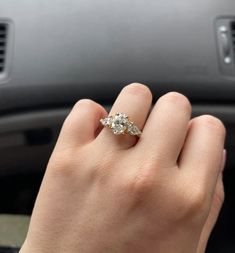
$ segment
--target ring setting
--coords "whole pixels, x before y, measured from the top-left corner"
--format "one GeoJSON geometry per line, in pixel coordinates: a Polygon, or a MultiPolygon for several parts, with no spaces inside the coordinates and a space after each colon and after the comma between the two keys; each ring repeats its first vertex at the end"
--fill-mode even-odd
{"type": "Polygon", "coordinates": [[[126,114],[122,113],[117,113],[113,116],[110,116],[100,120],[100,121],[102,125],[111,129],[115,135],[119,135],[128,134],[132,136],[135,136],[140,137],[141,133],[141,132],[137,126],[132,122],[126,114]]]}

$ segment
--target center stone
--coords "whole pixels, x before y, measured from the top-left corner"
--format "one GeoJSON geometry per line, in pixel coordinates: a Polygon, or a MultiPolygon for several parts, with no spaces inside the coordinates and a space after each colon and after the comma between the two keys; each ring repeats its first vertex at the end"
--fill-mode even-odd
{"type": "Polygon", "coordinates": [[[111,127],[113,131],[113,133],[117,135],[124,134],[127,129],[127,127],[129,120],[128,121],[128,116],[122,113],[118,113],[114,116],[113,121],[111,127]]]}

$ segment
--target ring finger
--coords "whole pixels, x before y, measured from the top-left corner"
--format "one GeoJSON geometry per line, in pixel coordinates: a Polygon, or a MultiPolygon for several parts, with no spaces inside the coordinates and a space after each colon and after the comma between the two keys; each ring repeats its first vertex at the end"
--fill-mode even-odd
{"type": "MultiPolygon", "coordinates": [[[[149,112],[152,102],[152,96],[151,91],[144,85],[135,83],[125,87],[121,92],[117,98],[108,116],[113,116],[117,113],[122,113],[126,114],[135,125],[137,125],[140,130],[142,130],[149,112]]],[[[137,139],[133,136],[125,135],[114,135],[112,131],[108,128],[104,128],[101,132],[99,136],[97,137],[97,141],[102,141],[103,145],[106,141],[106,145],[110,148],[112,146],[119,149],[126,149],[131,147],[135,144],[137,139]]]]}

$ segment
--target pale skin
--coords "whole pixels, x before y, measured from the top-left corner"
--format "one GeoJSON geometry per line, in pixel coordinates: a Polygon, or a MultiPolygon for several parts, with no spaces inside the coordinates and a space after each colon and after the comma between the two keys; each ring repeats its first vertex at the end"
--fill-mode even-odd
{"type": "Polygon", "coordinates": [[[150,112],[152,101],[152,94],[146,86],[139,84],[132,84],[124,88],[119,95],[111,110],[110,115],[120,112],[127,114],[143,132],[140,139],[129,135],[115,136],[109,128],[101,128],[99,120],[107,116],[105,109],[100,105],[90,100],[82,100],[77,103],[65,121],[55,148],[48,165],[44,179],[35,205],[27,237],[20,253],[134,253],[201,253],[205,252],[206,245],[217,218],[223,202],[224,196],[222,177],[222,173],[225,161],[224,143],[225,135],[225,128],[219,119],[206,115],[191,119],[191,105],[187,98],[175,92],[168,93],[159,99],[150,112]]]}

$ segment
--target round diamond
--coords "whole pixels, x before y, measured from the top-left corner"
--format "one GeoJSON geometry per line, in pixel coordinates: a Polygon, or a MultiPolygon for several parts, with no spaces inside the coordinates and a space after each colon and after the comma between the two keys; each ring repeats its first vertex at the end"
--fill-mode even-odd
{"type": "Polygon", "coordinates": [[[117,113],[114,117],[112,122],[111,127],[113,131],[113,133],[117,135],[124,134],[127,129],[127,125],[129,121],[128,118],[128,116],[122,113],[117,113]]]}

